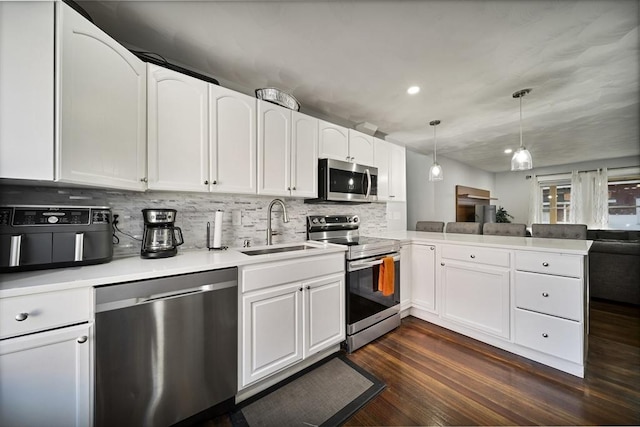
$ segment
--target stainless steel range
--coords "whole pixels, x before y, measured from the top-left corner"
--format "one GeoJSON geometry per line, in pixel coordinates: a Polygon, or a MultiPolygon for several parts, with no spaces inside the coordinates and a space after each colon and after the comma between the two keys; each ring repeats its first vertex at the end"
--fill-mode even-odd
{"type": "Polygon", "coordinates": [[[400,325],[400,242],[396,240],[359,236],[360,221],[358,215],[330,215],[326,216],[307,216],[307,238],[313,240],[349,246],[346,255],[346,287],[347,351],[351,352],[392,330],[400,325]],[[379,277],[383,260],[386,256],[393,258],[393,292],[385,297],[378,287],[379,277]]]}

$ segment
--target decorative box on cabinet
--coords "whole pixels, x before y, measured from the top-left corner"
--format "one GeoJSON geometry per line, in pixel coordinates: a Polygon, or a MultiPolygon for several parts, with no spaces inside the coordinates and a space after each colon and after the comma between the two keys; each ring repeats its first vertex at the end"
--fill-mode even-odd
{"type": "Polygon", "coordinates": [[[585,353],[586,328],[584,318],[586,303],[583,256],[541,252],[523,251],[515,251],[515,342],[520,345],[582,365],[585,353]]]}
{"type": "Polygon", "coordinates": [[[208,83],[190,76],[152,64],[147,64],[148,100],[148,153],[149,189],[208,192],[209,168],[208,83]]]}
{"type": "Polygon", "coordinates": [[[317,197],[317,180],[318,120],[300,113],[258,99],[258,194],[278,196],[311,197],[317,197]]]}

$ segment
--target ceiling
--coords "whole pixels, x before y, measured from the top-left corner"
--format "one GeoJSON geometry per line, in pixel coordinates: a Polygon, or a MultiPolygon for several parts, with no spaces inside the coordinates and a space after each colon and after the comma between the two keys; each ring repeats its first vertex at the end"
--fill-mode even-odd
{"type": "Polygon", "coordinates": [[[568,0],[428,1],[228,1],[80,1],[95,23],[125,45],[159,53],[170,60],[217,78],[223,85],[249,93],[260,87],[278,87],[296,96],[303,112],[352,126],[361,122],[373,123],[388,139],[429,155],[433,150],[433,128],[428,123],[436,118],[442,122],[437,129],[438,154],[493,173],[509,170],[511,156],[503,153],[506,148],[516,149],[519,143],[519,102],[511,93],[527,87],[533,91],[523,99],[523,139],[537,167],[640,155],[639,33],[639,0],[568,0]],[[417,95],[408,95],[406,89],[415,84],[422,89],[417,95]]]}

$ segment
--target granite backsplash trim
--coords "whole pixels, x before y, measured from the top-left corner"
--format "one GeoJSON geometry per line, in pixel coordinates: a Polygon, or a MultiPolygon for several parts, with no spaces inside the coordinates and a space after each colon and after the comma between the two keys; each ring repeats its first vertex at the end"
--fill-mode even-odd
{"type": "MultiPolygon", "coordinates": [[[[177,210],[176,225],[182,229],[185,243],[180,249],[203,249],[207,247],[206,236],[206,224],[210,221],[213,235],[213,222],[215,210],[224,210],[222,238],[222,245],[230,247],[242,247],[245,240],[249,240],[252,246],[266,245],[266,222],[268,205],[274,197],[264,196],[179,192],[162,192],[156,191],[138,192],[118,190],[21,186],[2,186],[0,193],[1,204],[73,205],[110,206],[114,215],[119,215],[118,226],[121,230],[141,239],[143,225],[141,210],[145,208],[171,208],[177,210]],[[232,215],[233,211],[240,211],[241,225],[232,225],[232,215]]],[[[357,214],[361,220],[360,233],[374,235],[387,229],[386,203],[356,204],[305,204],[302,199],[285,198],[284,202],[290,219],[290,223],[282,223],[282,209],[277,205],[273,208],[272,228],[282,234],[273,236],[273,243],[298,242],[306,240],[306,215],[357,214]]],[[[140,254],[140,242],[117,232],[120,242],[114,246],[114,256],[128,256],[140,254]]]]}

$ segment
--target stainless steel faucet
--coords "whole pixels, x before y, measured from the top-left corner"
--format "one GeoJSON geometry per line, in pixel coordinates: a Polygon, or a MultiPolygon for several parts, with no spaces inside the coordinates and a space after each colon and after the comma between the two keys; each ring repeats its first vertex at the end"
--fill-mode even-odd
{"type": "Polygon", "coordinates": [[[282,206],[283,214],[283,222],[288,224],[289,220],[288,216],[284,202],[280,199],[275,199],[270,202],[268,209],[267,220],[267,245],[272,245],[272,237],[275,233],[272,231],[271,224],[272,209],[274,204],[278,203],[282,206]]]}

